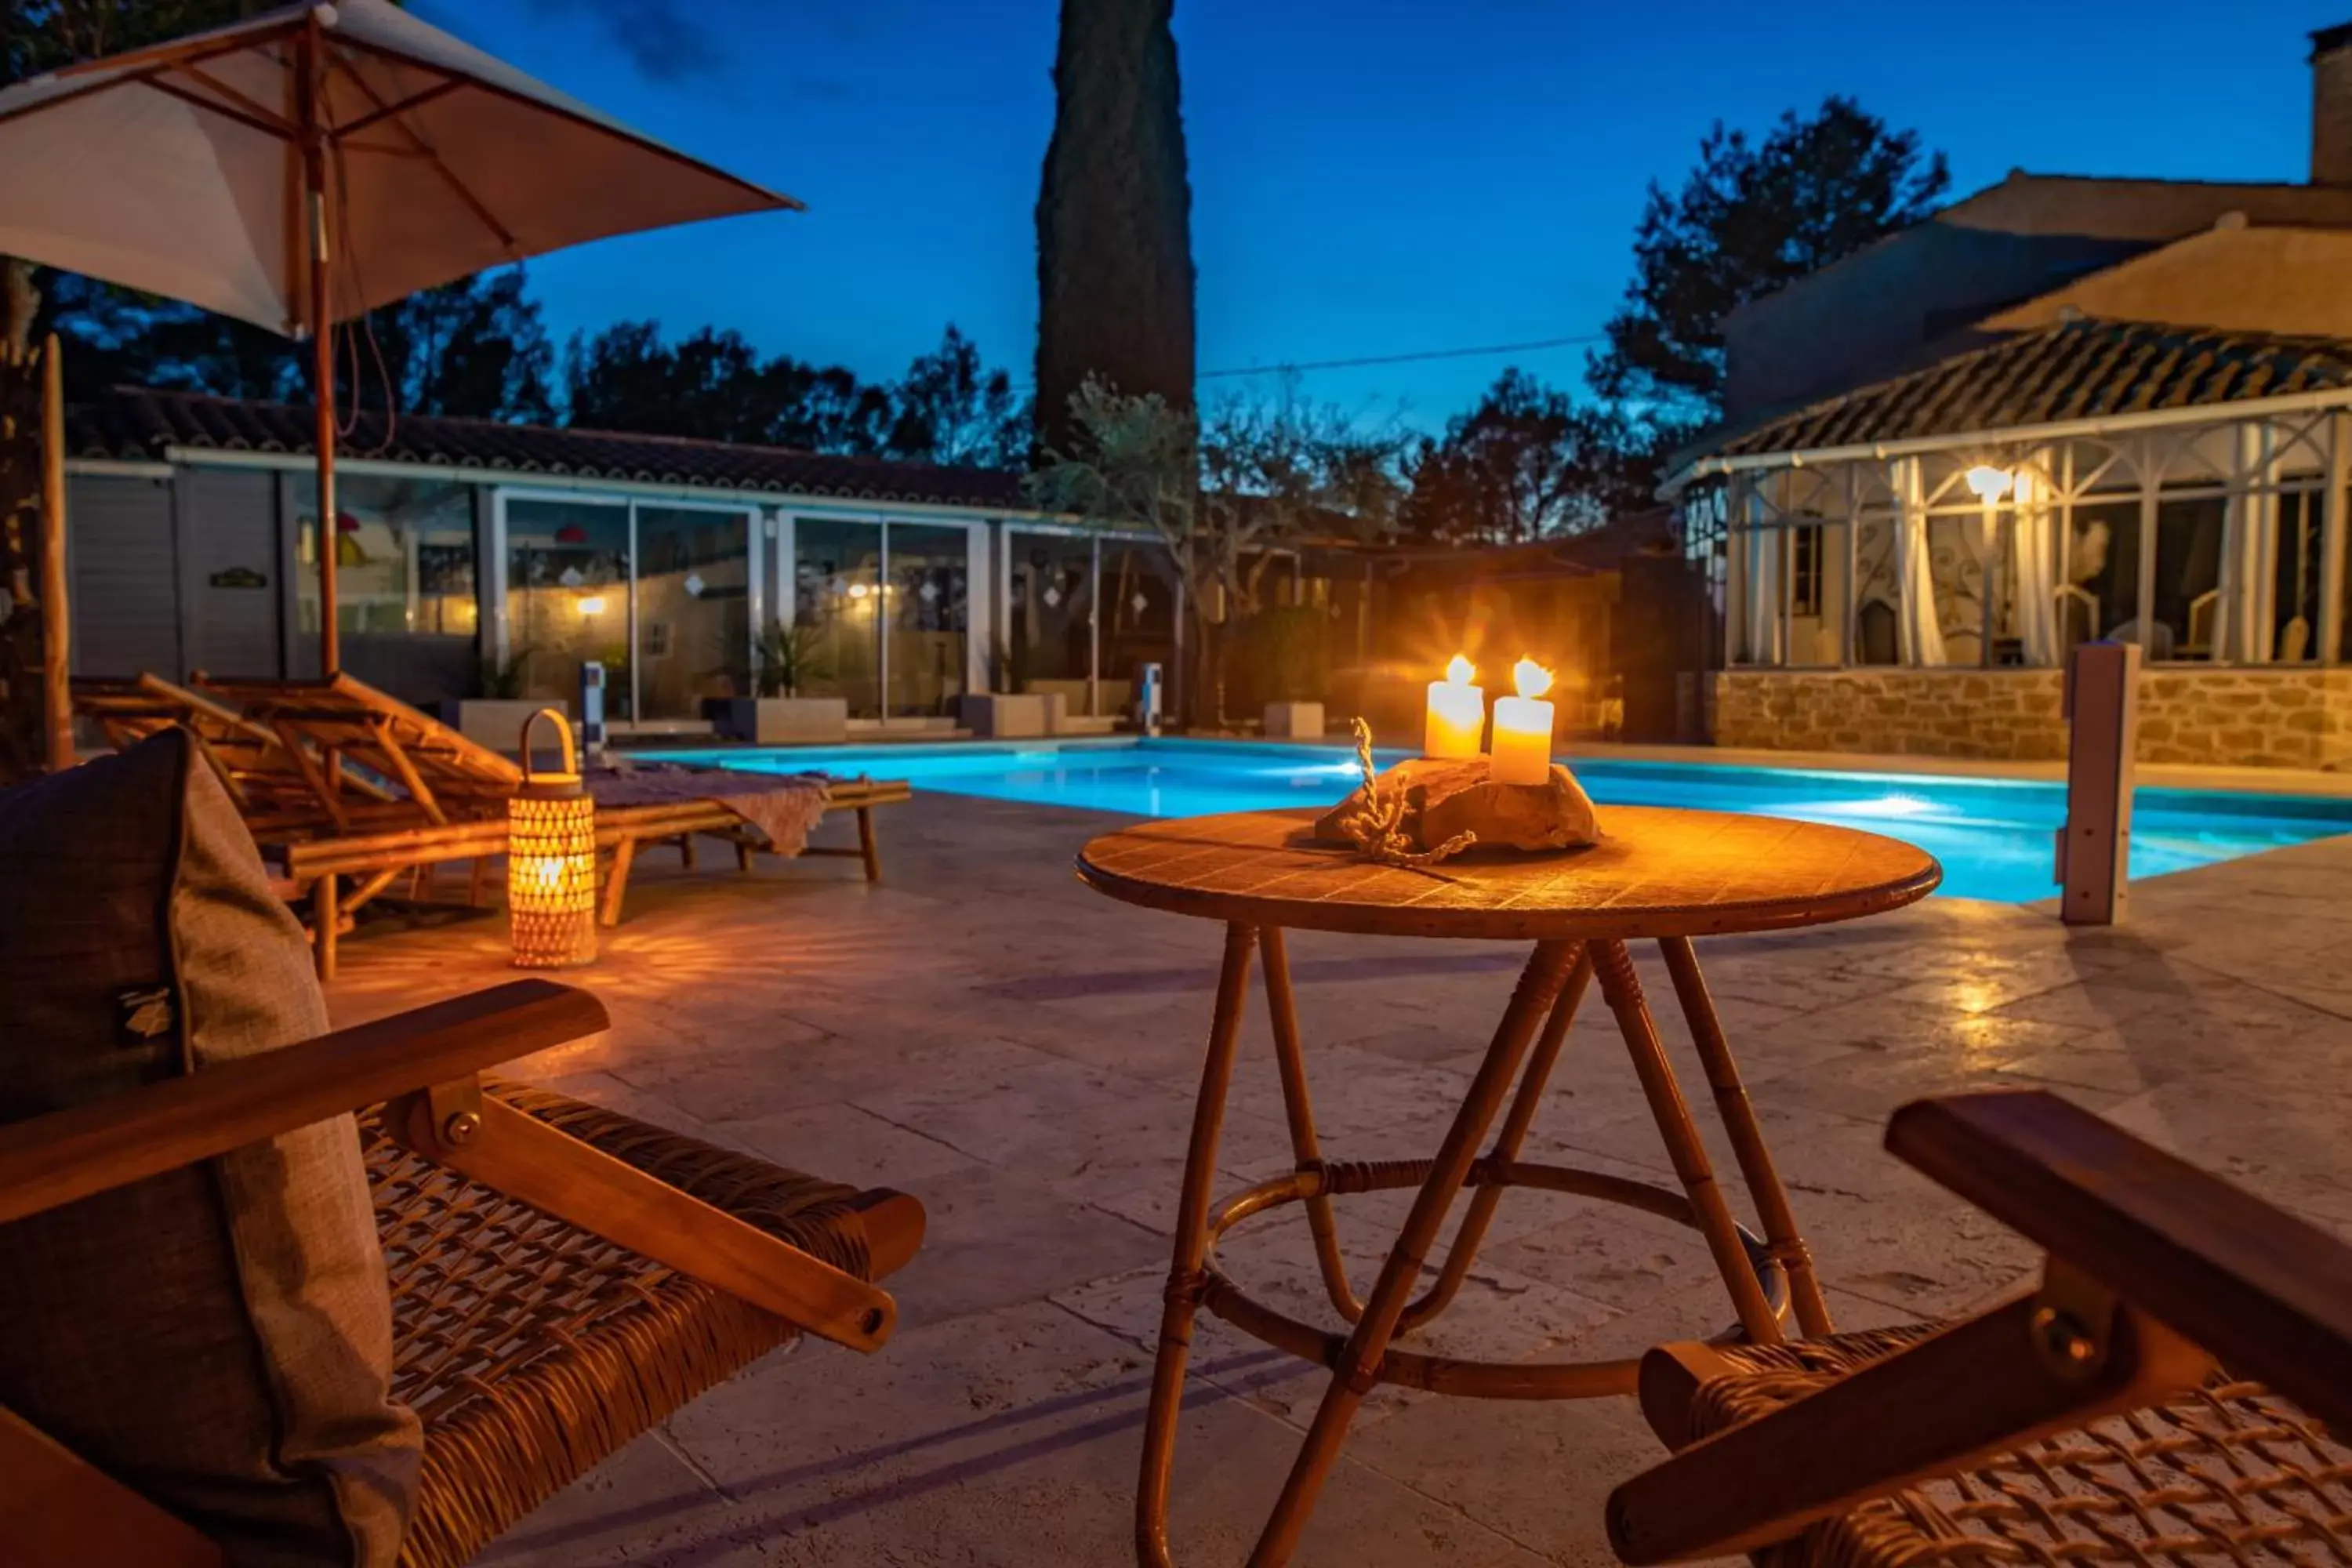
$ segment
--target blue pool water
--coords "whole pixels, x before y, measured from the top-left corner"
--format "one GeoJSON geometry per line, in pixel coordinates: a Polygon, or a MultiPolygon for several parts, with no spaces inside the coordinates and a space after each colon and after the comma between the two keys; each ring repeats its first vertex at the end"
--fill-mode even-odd
{"type": "MultiPolygon", "coordinates": [[[[668,751],[650,754],[670,760],[774,772],[814,771],[907,779],[919,789],[1138,816],[1172,817],[1235,810],[1328,805],[1345,796],[1358,777],[1352,752],[1341,748],[1196,741],[1119,740],[1025,744],[1016,742],[668,751]]],[[[2053,835],[2063,816],[2063,787],[2042,782],[1613,760],[1576,760],[1575,771],[1598,804],[1660,805],[1772,815],[1876,831],[1917,844],[1943,862],[1947,895],[2019,902],[2052,896],[2053,835]]],[[[2143,879],[2352,829],[2352,799],[2142,788],[2135,799],[2131,875],[2143,879]]]]}

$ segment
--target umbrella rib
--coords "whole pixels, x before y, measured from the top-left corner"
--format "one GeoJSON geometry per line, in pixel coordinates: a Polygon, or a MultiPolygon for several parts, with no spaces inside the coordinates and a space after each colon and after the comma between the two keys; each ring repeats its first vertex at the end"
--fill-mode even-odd
{"type": "Polygon", "coordinates": [[[517,239],[447,165],[438,153],[401,116],[403,106],[387,106],[384,100],[363,77],[341,58],[340,50],[328,50],[329,71],[340,70],[376,108],[378,113],[361,123],[383,121],[400,134],[429,163],[455,195],[476,216],[510,254],[519,249],[517,239]]]}
{"type": "Polygon", "coordinates": [[[160,74],[138,79],[142,85],[203,110],[253,129],[279,141],[290,140],[289,128],[254,117],[238,109],[213,100],[163,79],[160,74]]]}
{"type": "MultiPolygon", "coordinates": [[[[218,95],[255,121],[262,124],[282,139],[292,141],[298,134],[298,128],[280,114],[232,87],[194,65],[175,63],[163,68],[168,71],[176,71],[194,79],[208,90],[218,95]]],[[[164,84],[158,80],[150,83],[160,88],[164,84]]]]}
{"type": "MultiPolygon", "coordinates": [[[[374,111],[335,130],[334,134],[339,138],[353,136],[385,120],[404,113],[452,92],[466,85],[465,79],[452,75],[440,82],[394,104],[383,107],[380,99],[373,100],[380,105],[374,111]]],[[[349,72],[356,83],[361,79],[355,72],[349,72]]]]}

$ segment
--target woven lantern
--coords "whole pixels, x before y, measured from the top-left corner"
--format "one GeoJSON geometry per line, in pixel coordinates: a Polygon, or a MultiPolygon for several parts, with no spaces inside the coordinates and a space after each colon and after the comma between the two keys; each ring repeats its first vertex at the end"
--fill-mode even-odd
{"type": "Polygon", "coordinates": [[[596,868],[593,805],[580,773],[572,731],[562,712],[551,708],[538,710],[525,722],[520,742],[525,780],[509,805],[508,892],[513,965],[551,969],[588,963],[596,957],[596,868]],[[552,721],[561,737],[563,772],[533,772],[530,744],[531,729],[542,719],[552,721]]]}

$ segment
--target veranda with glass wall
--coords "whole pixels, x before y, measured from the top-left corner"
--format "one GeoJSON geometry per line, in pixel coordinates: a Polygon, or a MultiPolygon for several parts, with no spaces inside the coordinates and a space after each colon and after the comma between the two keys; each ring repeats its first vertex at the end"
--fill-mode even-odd
{"type": "Polygon", "coordinates": [[[546,479],[520,481],[446,467],[357,458],[344,464],[333,525],[321,527],[308,463],[281,454],[207,452],[165,462],[79,459],[68,465],[90,593],[78,608],[82,672],[302,676],[317,671],[319,551],[337,550],[344,666],[359,678],[419,705],[504,693],[549,701],[574,700],[584,663],[604,665],[608,719],[646,730],[700,725],[714,701],[760,694],[763,646],[785,627],[793,638],[799,696],[840,696],[854,721],[930,728],[953,725],[964,693],[1034,683],[1068,690],[1070,713],[1124,713],[1139,663],[1178,664],[1181,604],[1166,552],[1154,540],[1081,528],[1056,519],[935,505],[875,506],[712,489],[546,479]],[[128,550],[163,565],[134,584],[108,563],[128,550]]]}
{"type": "Polygon", "coordinates": [[[1722,668],[1711,681],[1711,732],[1719,744],[1850,753],[1892,752],[2011,760],[2055,759],[2066,749],[2061,671],[2073,647],[2097,638],[2141,647],[2139,757],[2146,762],[2316,768],[2352,766],[2352,643],[2347,643],[2347,483],[2352,433],[2344,391],[2250,408],[2170,409],[2078,426],[1887,443],[1871,450],[1744,456],[1706,462],[1682,491],[1685,552],[1707,574],[1720,616],[1722,668]]]}
{"type": "Polygon", "coordinates": [[[1736,668],[2054,668],[2075,643],[2099,637],[2138,643],[2151,666],[2331,666],[2346,661],[2344,505],[2352,415],[2325,408],[2237,419],[2210,418],[2042,441],[1962,444],[1829,461],[1759,463],[1695,484],[1684,496],[1686,539],[1717,570],[1727,664],[1736,668]]]}

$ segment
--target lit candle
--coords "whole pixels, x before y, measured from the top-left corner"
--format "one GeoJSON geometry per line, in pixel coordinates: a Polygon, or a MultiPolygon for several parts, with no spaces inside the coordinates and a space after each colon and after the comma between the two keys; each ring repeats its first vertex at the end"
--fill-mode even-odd
{"type": "Polygon", "coordinates": [[[1538,700],[1552,686],[1552,673],[1523,658],[1515,667],[1514,675],[1517,696],[1498,699],[1495,706],[1494,740],[1490,776],[1494,782],[1507,784],[1538,784],[1549,780],[1554,704],[1538,700]]]}
{"type": "Polygon", "coordinates": [[[1444,679],[1428,684],[1423,755],[1433,758],[1465,759],[1479,756],[1486,712],[1483,689],[1471,683],[1476,671],[1465,657],[1458,654],[1449,663],[1444,679]]]}

